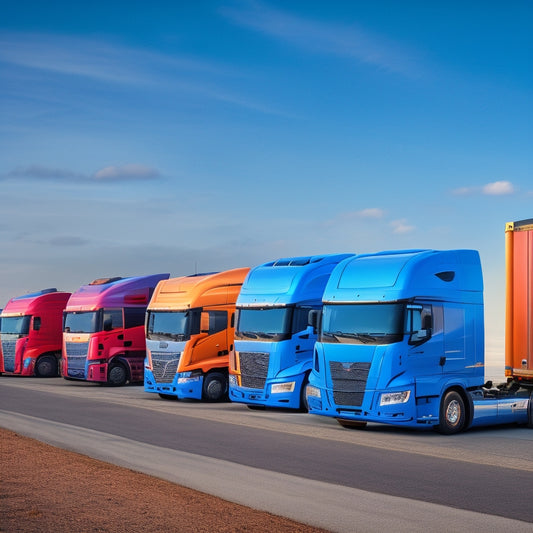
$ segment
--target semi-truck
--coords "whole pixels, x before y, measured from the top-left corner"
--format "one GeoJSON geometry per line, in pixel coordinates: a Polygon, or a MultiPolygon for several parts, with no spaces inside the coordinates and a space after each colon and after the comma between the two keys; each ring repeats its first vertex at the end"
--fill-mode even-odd
{"type": "Polygon", "coordinates": [[[309,312],[320,310],[324,288],[334,266],[353,254],[330,254],[299,257],[282,258],[258,266],[252,269],[245,280],[236,304],[237,314],[235,337],[235,349],[230,358],[230,377],[229,396],[231,401],[245,404],[252,409],[273,408],[283,408],[307,411],[305,388],[311,370],[313,350],[317,331],[309,325],[309,312]]]}
{"type": "Polygon", "coordinates": [[[315,346],[313,367],[306,392],[310,413],[333,417],[346,427],[363,427],[370,421],[406,427],[434,428],[445,434],[454,434],[471,427],[510,423],[533,425],[532,398],[533,383],[532,350],[533,219],[507,224],[507,304],[506,333],[508,350],[506,355],[507,381],[499,385],[485,381],[483,278],[479,254],[473,250],[408,250],[359,255],[342,261],[332,272],[324,293],[318,340],[315,346]]]}
{"type": "Polygon", "coordinates": [[[59,375],[59,362],[61,358],[62,336],[62,318],[64,310],[71,293],[59,291],[54,287],[12,298],[6,305],[1,314],[0,345],[0,373],[6,373],[25,376],[52,377],[59,375]]]}
{"type": "Polygon", "coordinates": [[[155,288],[159,281],[169,278],[169,273],[130,277],[99,278],[75,291],[68,300],[65,310],[63,322],[63,343],[61,373],[64,379],[97,382],[114,386],[143,381],[143,372],[146,350],[144,328],[146,309],[155,288]]]}
{"type": "Polygon", "coordinates": [[[146,317],[146,337],[147,353],[144,372],[144,388],[146,392],[157,393],[164,399],[191,399],[213,402],[226,400],[228,391],[228,372],[229,354],[234,348],[235,304],[243,282],[250,268],[238,268],[221,272],[190,275],[162,281],[158,284],[149,304],[146,317]]]}

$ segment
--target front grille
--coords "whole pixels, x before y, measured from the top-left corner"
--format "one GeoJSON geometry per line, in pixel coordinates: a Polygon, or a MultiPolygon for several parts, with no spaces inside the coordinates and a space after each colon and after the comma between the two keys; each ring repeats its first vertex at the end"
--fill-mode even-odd
{"type": "Polygon", "coordinates": [[[366,384],[370,367],[370,363],[344,363],[331,361],[329,366],[333,385],[333,392],[334,400],[336,405],[361,406],[363,401],[366,384]]]}
{"type": "Polygon", "coordinates": [[[176,374],[180,358],[181,353],[179,352],[170,353],[166,352],[151,352],[152,365],[154,377],[157,383],[172,383],[176,374]]]}
{"type": "Polygon", "coordinates": [[[2,350],[4,362],[4,370],[7,372],[14,372],[15,368],[15,357],[16,343],[18,336],[14,336],[14,339],[10,339],[8,334],[2,334],[2,350]]]}
{"type": "Polygon", "coordinates": [[[82,343],[66,342],[66,352],[68,364],[68,369],[67,374],[69,377],[80,378],[85,378],[85,368],[89,344],[88,342],[82,343]]]}
{"type": "Polygon", "coordinates": [[[239,356],[241,376],[241,384],[243,387],[255,389],[264,389],[269,365],[269,353],[255,352],[239,352],[239,356]]]}

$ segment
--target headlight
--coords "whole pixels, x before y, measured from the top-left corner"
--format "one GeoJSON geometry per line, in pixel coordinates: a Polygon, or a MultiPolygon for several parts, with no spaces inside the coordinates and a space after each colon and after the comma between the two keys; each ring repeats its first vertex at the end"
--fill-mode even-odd
{"type": "Polygon", "coordinates": [[[310,397],[314,397],[321,398],[321,393],[320,389],[311,385],[307,385],[306,390],[306,396],[310,397]]]}
{"type": "Polygon", "coordinates": [[[272,394],[279,393],[290,393],[294,391],[295,386],[295,382],[287,382],[283,383],[273,384],[271,388],[271,392],[272,394]]]}
{"type": "Polygon", "coordinates": [[[237,376],[232,374],[230,374],[229,377],[229,384],[232,386],[238,386],[237,376]]]}
{"type": "Polygon", "coordinates": [[[405,403],[409,400],[411,390],[397,392],[389,393],[385,393],[381,395],[380,402],[380,406],[388,405],[405,403]]]}

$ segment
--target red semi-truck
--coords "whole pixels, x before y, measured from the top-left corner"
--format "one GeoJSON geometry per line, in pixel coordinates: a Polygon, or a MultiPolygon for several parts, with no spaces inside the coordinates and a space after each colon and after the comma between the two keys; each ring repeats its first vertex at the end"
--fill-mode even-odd
{"type": "Polygon", "coordinates": [[[62,347],[62,318],[64,310],[71,293],[58,291],[54,287],[33,293],[13,298],[7,303],[1,314],[0,347],[0,373],[6,373],[14,375],[48,377],[58,376],[58,370],[62,347]]]}
{"type": "Polygon", "coordinates": [[[155,288],[159,281],[169,278],[169,274],[156,274],[145,276],[122,278],[101,278],[81,287],[72,295],[67,304],[64,317],[63,338],[62,376],[67,379],[100,382],[115,386],[123,385],[127,382],[142,382],[144,375],[144,361],[146,353],[145,331],[144,327],[146,309],[155,288]]]}

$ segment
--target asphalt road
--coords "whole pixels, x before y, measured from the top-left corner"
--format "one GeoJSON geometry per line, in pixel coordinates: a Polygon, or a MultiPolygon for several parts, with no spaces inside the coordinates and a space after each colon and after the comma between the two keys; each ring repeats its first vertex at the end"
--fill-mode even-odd
{"type": "Polygon", "coordinates": [[[44,379],[1,376],[0,381],[0,425],[46,442],[148,473],[231,500],[335,531],[381,531],[392,526],[395,531],[488,531],[510,526],[515,531],[533,531],[533,431],[527,428],[509,427],[479,429],[455,436],[442,436],[431,431],[411,431],[375,424],[362,431],[342,429],[333,419],[280,411],[252,411],[239,404],[209,404],[161,400],[158,395],[145,393],[142,386],[108,388],[88,383],[67,381],[60,378],[44,379]]]}

